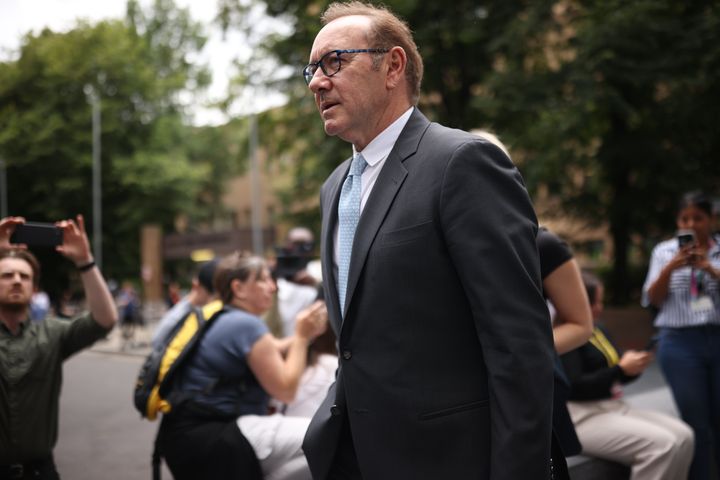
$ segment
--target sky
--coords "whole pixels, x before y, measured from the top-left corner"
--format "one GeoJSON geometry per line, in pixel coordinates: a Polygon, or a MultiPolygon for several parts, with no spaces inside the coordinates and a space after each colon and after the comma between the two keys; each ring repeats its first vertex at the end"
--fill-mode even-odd
{"type": "MultiPolygon", "coordinates": [[[[12,60],[16,58],[22,36],[30,30],[37,34],[46,26],[54,31],[62,32],[72,29],[80,18],[92,22],[113,18],[123,18],[125,14],[126,0],[0,0],[0,61],[12,60]]],[[[231,34],[224,39],[219,29],[210,25],[216,13],[216,2],[212,0],[174,0],[178,6],[189,8],[193,19],[202,22],[206,27],[209,38],[200,57],[201,61],[209,66],[213,75],[213,82],[204,98],[196,98],[191,113],[191,123],[198,125],[215,125],[224,123],[229,119],[223,113],[216,109],[205,108],[202,104],[222,98],[225,93],[229,79],[232,74],[231,61],[242,42],[231,34]]],[[[230,110],[231,115],[242,115],[282,103],[283,97],[279,95],[251,105],[246,102],[234,105],[230,110]]],[[[142,7],[151,4],[151,0],[139,0],[142,7]]]]}

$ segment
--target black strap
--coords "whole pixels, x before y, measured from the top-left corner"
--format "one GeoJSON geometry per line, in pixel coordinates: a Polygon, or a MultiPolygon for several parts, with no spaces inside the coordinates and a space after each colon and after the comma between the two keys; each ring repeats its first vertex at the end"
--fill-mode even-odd
{"type": "Polygon", "coordinates": [[[161,467],[162,455],[159,443],[160,429],[158,428],[155,438],[151,464],[152,464],[152,480],[161,480],[161,467]]]}

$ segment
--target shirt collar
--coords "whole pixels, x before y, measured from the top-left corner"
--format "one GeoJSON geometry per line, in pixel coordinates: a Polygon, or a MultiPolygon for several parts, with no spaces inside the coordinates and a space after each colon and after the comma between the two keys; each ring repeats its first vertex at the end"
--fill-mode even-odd
{"type": "Polygon", "coordinates": [[[361,152],[357,152],[353,145],[353,158],[357,153],[361,153],[369,166],[372,167],[387,157],[391,151],[410,117],[415,107],[411,107],[405,112],[382,132],[371,141],[361,152]]]}
{"type": "MultiPolygon", "coordinates": [[[[18,335],[21,335],[31,322],[29,317],[26,318],[26,319],[20,322],[19,327],[18,335]]],[[[4,330],[7,334],[12,335],[14,335],[12,333],[5,324],[6,323],[0,322],[0,329],[4,330]]]]}

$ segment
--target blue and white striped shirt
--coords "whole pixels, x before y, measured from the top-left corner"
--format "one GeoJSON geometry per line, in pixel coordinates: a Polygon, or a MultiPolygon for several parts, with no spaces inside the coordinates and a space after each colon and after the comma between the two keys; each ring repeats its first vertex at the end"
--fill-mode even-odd
{"type": "MultiPolygon", "coordinates": [[[[690,266],[679,268],[673,271],[671,275],[667,297],[661,306],[654,323],[656,327],[664,327],[679,328],[713,324],[720,325],[720,283],[706,272],[700,273],[702,288],[701,295],[709,296],[713,304],[711,308],[697,310],[691,308],[691,277],[693,270],[690,266]]],[[[643,287],[642,298],[642,306],[649,306],[648,289],[658,278],[662,270],[677,253],[679,249],[678,240],[674,238],[660,243],[653,250],[648,273],[643,287]]],[[[708,254],[713,267],[720,270],[720,237],[713,237],[714,243],[708,254]]],[[[694,272],[697,278],[698,273],[694,272]]]]}

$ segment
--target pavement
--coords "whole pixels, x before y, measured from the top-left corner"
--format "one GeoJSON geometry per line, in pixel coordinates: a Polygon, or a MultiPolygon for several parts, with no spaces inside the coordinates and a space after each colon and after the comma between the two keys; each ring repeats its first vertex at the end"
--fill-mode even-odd
{"type": "MultiPolygon", "coordinates": [[[[638,380],[624,387],[625,400],[636,407],[660,411],[678,417],[678,412],[670,391],[661,373],[657,362],[653,362],[638,380]]],[[[159,322],[162,313],[144,317],[151,318],[142,325],[135,327],[134,331],[124,333],[121,327],[114,328],[109,334],[107,338],[96,343],[90,350],[97,353],[121,355],[129,358],[145,357],[150,353],[152,335],[159,322]]],[[[627,478],[626,469],[622,471],[613,471],[618,466],[579,455],[568,459],[568,463],[574,478],[585,480],[593,480],[611,478],[627,478]]]]}
{"type": "Polygon", "coordinates": [[[117,326],[111,331],[105,339],[97,342],[91,347],[91,351],[102,353],[107,353],[138,356],[144,357],[151,352],[151,340],[154,330],[157,325],[157,321],[152,321],[140,326],[136,326],[132,332],[124,333],[121,327],[117,326]]]}
{"type": "MultiPolygon", "coordinates": [[[[661,373],[657,362],[653,362],[643,374],[636,381],[624,386],[625,399],[630,403],[638,407],[647,408],[660,411],[678,417],[678,412],[673,400],[669,389],[661,373]]],[[[159,317],[136,327],[132,334],[123,335],[122,327],[117,327],[112,330],[106,339],[97,342],[91,349],[95,352],[144,357],[150,353],[152,335],[159,321],[159,317]]]]}

